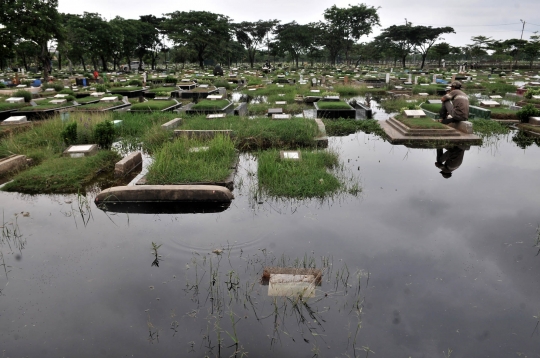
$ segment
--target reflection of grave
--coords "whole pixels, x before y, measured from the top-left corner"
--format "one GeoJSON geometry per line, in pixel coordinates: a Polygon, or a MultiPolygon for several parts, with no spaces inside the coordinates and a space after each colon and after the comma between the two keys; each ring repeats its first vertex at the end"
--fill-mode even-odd
{"type": "Polygon", "coordinates": [[[261,283],[269,286],[268,291],[268,296],[282,296],[289,297],[293,296],[312,297],[315,295],[316,286],[320,286],[322,281],[322,272],[318,269],[311,269],[284,267],[264,267],[261,283]]]}

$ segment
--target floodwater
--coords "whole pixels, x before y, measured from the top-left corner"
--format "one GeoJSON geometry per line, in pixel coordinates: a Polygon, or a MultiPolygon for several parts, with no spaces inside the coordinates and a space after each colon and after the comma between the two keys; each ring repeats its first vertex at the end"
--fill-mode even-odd
{"type": "Polygon", "coordinates": [[[42,195],[32,196],[0,192],[3,221],[0,264],[0,350],[3,357],[117,357],[218,356],[283,357],[372,357],[539,357],[540,348],[540,306],[538,228],[540,224],[540,148],[534,144],[523,151],[511,140],[513,133],[464,152],[462,164],[446,180],[435,165],[436,150],[394,146],[371,135],[359,134],[330,139],[330,147],[338,151],[348,173],[363,187],[359,196],[344,194],[324,200],[294,201],[261,197],[254,188],[257,161],[250,155],[242,155],[232,205],[223,212],[200,214],[105,213],[92,204],[93,194],[87,197],[42,195]],[[268,287],[260,284],[263,267],[280,265],[323,268],[323,280],[312,298],[268,297],[268,287]]]}

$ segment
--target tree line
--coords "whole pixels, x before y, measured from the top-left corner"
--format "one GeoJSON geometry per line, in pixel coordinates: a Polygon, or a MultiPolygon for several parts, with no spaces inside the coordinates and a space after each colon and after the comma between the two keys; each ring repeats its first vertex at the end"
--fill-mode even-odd
{"type": "Polygon", "coordinates": [[[393,25],[382,30],[380,35],[369,42],[359,42],[362,37],[371,34],[375,26],[380,26],[378,8],[362,4],[340,8],[334,5],[324,11],[322,21],[300,24],[295,21],[282,24],[278,19],[236,22],[224,15],[205,11],[175,11],[160,17],[145,14],[137,19],[125,19],[118,16],[110,20],[104,19],[99,13],[67,14],[57,12],[58,0],[3,0],[0,6],[0,68],[11,62],[26,68],[32,63],[42,68],[45,78],[51,73],[53,56],[61,65],[107,70],[119,70],[121,63],[127,63],[130,70],[132,60],[145,61],[154,69],[159,59],[177,63],[196,62],[202,68],[207,60],[226,64],[248,62],[252,68],[258,59],[288,58],[298,66],[300,59],[315,62],[344,63],[356,65],[363,61],[392,62],[405,67],[407,58],[412,54],[418,54],[421,59],[420,67],[424,68],[428,56],[440,62],[447,56],[464,58],[473,62],[489,56],[498,61],[525,59],[532,63],[540,55],[540,39],[536,34],[529,40],[515,39],[499,41],[483,36],[472,37],[472,45],[455,47],[443,41],[443,34],[456,33],[452,27],[419,26],[408,22],[404,25],[393,25]]]}

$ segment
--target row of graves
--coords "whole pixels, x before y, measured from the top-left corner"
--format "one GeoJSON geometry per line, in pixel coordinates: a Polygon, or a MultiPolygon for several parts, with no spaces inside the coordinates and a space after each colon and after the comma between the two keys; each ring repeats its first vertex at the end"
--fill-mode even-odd
{"type": "MultiPolygon", "coordinates": [[[[535,94],[535,73],[513,73],[493,78],[493,74],[482,71],[455,72],[451,70],[395,72],[391,69],[364,68],[359,69],[280,71],[268,73],[247,69],[231,69],[227,75],[217,76],[212,73],[189,69],[175,74],[124,75],[110,74],[108,85],[84,86],[71,82],[61,90],[47,88],[29,104],[24,98],[10,97],[3,102],[15,107],[0,113],[5,116],[2,126],[26,126],[33,113],[49,111],[62,114],[77,112],[117,111],[136,112],[176,111],[180,116],[160,125],[162,130],[171,132],[171,140],[189,143],[186,147],[166,150],[183,150],[195,160],[236,137],[235,131],[220,123],[237,114],[245,127],[259,121],[296,122],[314,122],[316,127],[315,137],[317,148],[327,142],[323,120],[339,119],[361,120],[371,108],[366,104],[344,100],[347,92],[356,89],[363,94],[385,93],[392,98],[403,96],[409,100],[423,101],[419,108],[405,109],[378,122],[391,143],[412,146],[441,146],[450,143],[468,146],[481,144],[481,139],[473,133],[472,123],[467,121],[454,125],[445,125],[437,121],[441,105],[440,96],[445,93],[449,81],[458,80],[463,82],[464,90],[477,100],[470,108],[471,118],[517,121],[500,115],[513,114],[526,105],[540,106],[540,93],[535,94]],[[191,118],[208,119],[199,127],[189,126],[191,118]],[[518,87],[528,88],[529,96],[519,94],[518,87]],[[492,93],[509,88],[514,91],[500,94],[492,93]],[[310,117],[307,112],[315,113],[310,117]]],[[[130,153],[115,166],[115,173],[121,178],[140,170],[128,183],[107,188],[96,197],[96,202],[103,210],[118,211],[148,211],[149,204],[157,211],[163,210],[208,212],[225,210],[234,198],[233,185],[239,156],[233,147],[221,177],[210,179],[198,178],[178,179],[162,182],[153,180],[150,163],[160,156],[156,152],[144,166],[142,153],[138,151],[130,153]]],[[[99,146],[91,144],[72,144],[63,152],[67,161],[95,155],[99,146]]],[[[312,154],[309,150],[280,150],[279,156],[272,159],[281,162],[301,162],[303,157],[312,154]]],[[[537,119],[533,116],[529,125],[536,126],[537,119]]],[[[68,115],[60,115],[64,121],[69,122],[68,115]]],[[[11,159],[23,163],[20,157],[11,159]]]]}

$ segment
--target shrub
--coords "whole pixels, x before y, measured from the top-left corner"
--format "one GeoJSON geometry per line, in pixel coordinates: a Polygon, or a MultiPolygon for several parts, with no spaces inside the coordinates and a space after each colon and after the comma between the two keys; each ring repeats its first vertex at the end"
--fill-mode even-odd
{"type": "Polygon", "coordinates": [[[65,126],[61,133],[64,143],[69,146],[70,145],[76,143],[77,137],[77,122],[72,122],[65,126]]]}
{"type": "Polygon", "coordinates": [[[32,99],[32,95],[29,91],[23,90],[18,90],[12,95],[15,97],[24,97],[25,102],[30,102],[32,99]]]}
{"type": "Polygon", "coordinates": [[[165,83],[171,83],[176,84],[178,80],[178,79],[172,76],[167,76],[165,79],[165,83]]]}
{"type": "Polygon", "coordinates": [[[119,94],[118,93],[117,97],[119,100],[123,100],[123,95],[119,94]]]}
{"type": "Polygon", "coordinates": [[[214,86],[219,87],[223,87],[227,89],[231,89],[231,85],[225,80],[224,80],[219,79],[214,82],[214,86]]]}
{"type": "Polygon", "coordinates": [[[76,97],[75,99],[75,96],[71,95],[69,95],[66,97],[64,98],[68,101],[66,102],[70,102],[75,101],[76,97]]]}
{"type": "Polygon", "coordinates": [[[532,96],[535,95],[540,95],[540,89],[537,89],[529,88],[525,94],[524,97],[528,99],[532,99],[532,96]]]}
{"type": "Polygon", "coordinates": [[[55,83],[52,85],[56,92],[59,92],[63,90],[64,88],[63,84],[59,83],[55,83]]]}
{"type": "Polygon", "coordinates": [[[95,86],[96,90],[96,92],[106,92],[107,88],[105,85],[106,84],[99,84],[95,86]]]}
{"type": "Polygon", "coordinates": [[[129,85],[134,86],[141,87],[143,85],[142,82],[143,81],[132,79],[134,80],[129,81],[129,85]]]}
{"type": "Polygon", "coordinates": [[[529,104],[520,109],[516,114],[521,123],[528,123],[529,119],[529,117],[535,117],[540,115],[540,110],[537,109],[534,105],[530,104],[529,104]]]}
{"type": "Polygon", "coordinates": [[[73,96],[74,96],[74,91],[70,89],[62,89],[62,90],[58,92],[61,94],[67,94],[73,96]]]}
{"type": "Polygon", "coordinates": [[[7,87],[4,83],[0,82],[0,88],[6,88],[7,87]]]}
{"type": "Polygon", "coordinates": [[[115,131],[113,123],[108,120],[99,123],[95,126],[94,131],[94,138],[99,147],[103,149],[109,149],[112,145],[115,138],[115,131]]]}

